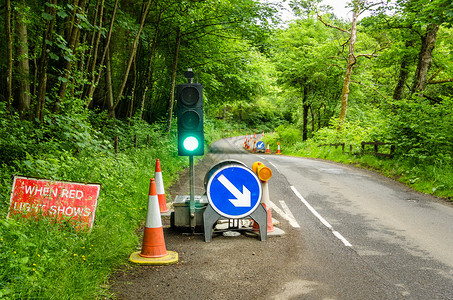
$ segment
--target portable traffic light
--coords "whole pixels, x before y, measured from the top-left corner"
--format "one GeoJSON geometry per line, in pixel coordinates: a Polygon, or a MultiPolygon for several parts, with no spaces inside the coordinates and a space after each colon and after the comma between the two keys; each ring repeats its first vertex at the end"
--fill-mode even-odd
{"type": "Polygon", "coordinates": [[[204,143],[203,120],[203,88],[201,84],[195,83],[187,83],[177,85],[177,117],[178,139],[178,156],[200,156],[204,154],[204,143]]]}

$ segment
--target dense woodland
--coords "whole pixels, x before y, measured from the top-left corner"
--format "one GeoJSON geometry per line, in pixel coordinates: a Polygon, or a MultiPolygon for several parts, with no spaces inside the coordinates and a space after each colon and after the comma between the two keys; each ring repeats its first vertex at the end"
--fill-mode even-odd
{"type": "Polygon", "coordinates": [[[222,132],[241,135],[254,131],[276,131],[272,138],[281,142],[286,151],[304,155],[325,143],[346,143],[352,151],[359,148],[362,141],[380,141],[395,144],[395,157],[378,161],[373,167],[387,169],[386,173],[407,183],[428,182],[421,190],[447,197],[453,197],[453,3],[449,0],[349,0],[350,15],[340,17],[318,0],[259,1],[248,0],[0,0],[0,78],[0,292],[0,298],[54,297],[55,293],[63,295],[61,299],[94,298],[106,292],[99,286],[138,241],[134,231],[143,218],[143,212],[136,207],[146,198],[148,171],[154,159],[160,156],[168,185],[177,178],[177,172],[187,164],[175,154],[175,86],[186,81],[183,74],[190,67],[204,87],[205,130],[208,142],[220,137],[222,132]],[[8,210],[11,177],[15,174],[64,180],[102,183],[101,202],[95,228],[90,235],[81,235],[69,229],[53,230],[41,223],[26,226],[19,222],[2,219],[8,210]],[[151,146],[133,150],[132,137],[135,133],[141,141],[151,134],[151,146]],[[288,4],[295,17],[290,20],[282,19],[282,2],[288,4]],[[113,136],[120,136],[120,154],[113,155],[113,136]],[[70,278],[73,273],[86,273],[86,282],[75,281],[70,278]],[[64,263],[52,257],[70,257],[64,263]],[[102,249],[102,255],[91,248],[102,249]]]}
{"type": "MultiPolygon", "coordinates": [[[[369,128],[374,123],[384,123],[373,128],[377,139],[401,139],[403,151],[430,152],[435,146],[442,158],[451,158],[451,117],[449,105],[453,79],[451,63],[453,4],[446,0],[350,1],[351,16],[336,16],[319,1],[287,1],[297,17],[289,22],[282,22],[278,11],[282,9],[278,2],[239,1],[140,1],[98,0],[48,1],[4,0],[0,7],[5,20],[1,30],[1,107],[3,123],[10,125],[12,119],[32,122],[32,127],[55,126],[59,119],[78,127],[81,120],[89,120],[90,125],[102,123],[107,119],[141,119],[149,123],[165,122],[167,131],[171,130],[175,101],[175,85],[184,82],[183,71],[192,67],[205,88],[205,105],[208,118],[222,118],[256,127],[265,124],[271,129],[279,124],[293,124],[303,132],[303,141],[334,122],[340,132],[345,122],[358,122],[369,128]],[[432,130],[431,137],[425,137],[432,130]]],[[[10,135],[19,122],[13,126],[4,126],[10,135]]],[[[6,153],[21,154],[2,148],[4,160],[6,153]]],[[[10,140],[8,148],[21,147],[10,140]]]]}

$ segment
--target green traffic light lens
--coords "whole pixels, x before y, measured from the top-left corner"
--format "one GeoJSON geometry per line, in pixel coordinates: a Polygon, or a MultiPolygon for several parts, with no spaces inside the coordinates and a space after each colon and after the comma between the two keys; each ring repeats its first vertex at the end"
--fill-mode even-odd
{"type": "Polygon", "coordinates": [[[193,151],[197,149],[199,145],[199,142],[195,137],[191,136],[186,138],[185,137],[183,144],[184,148],[188,151],[193,151]]]}

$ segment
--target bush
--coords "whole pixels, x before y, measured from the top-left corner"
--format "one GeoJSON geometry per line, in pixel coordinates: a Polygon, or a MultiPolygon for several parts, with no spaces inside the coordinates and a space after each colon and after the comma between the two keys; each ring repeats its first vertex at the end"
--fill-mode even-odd
{"type": "Polygon", "coordinates": [[[392,139],[396,145],[396,150],[399,155],[409,158],[416,164],[427,164],[446,165],[451,164],[453,156],[453,99],[445,99],[441,102],[436,104],[431,104],[428,100],[420,98],[415,98],[394,102],[392,108],[394,113],[391,122],[390,132],[392,139]]]}
{"type": "Polygon", "coordinates": [[[50,220],[42,219],[36,222],[0,218],[0,298],[11,299],[39,298],[52,299],[57,295],[61,299],[95,299],[105,292],[101,287],[115,267],[125,262],[127,257],[138,243],[137,229],[145,218],[149,184],[149,178],[153,176],[156,157],[160,159],[165,186],[170,186],[178,177],[179,171],[187,166],[187,159],[176,156],[175,125],[170,136],[163,132],[161,124],[149,125],[139,120],[98,122],[103,125],[96,129],[87,121],[76,122],[76,118],[56,116],[39,125],[36,133],[32,130],[36,123],[18,120],[15,116],[11,118],[1,118],[2,126],[0,135],[8,140],[2,143],[2,153],[0,168],[0,215],[7,216],[12,175],[19,175],[68,181],[102,183],[94,227],[91,233],[76,232],[70,225],[58,226],[51,225],[50,220]],[[115,155],[112,148],[112,140],[116,134],[120,140],[120,152],[115,155]],[[138,137],[139,144],[137,148],[133,148],[133,135],[138,137]],[[146,146],[146,135],[150,135],[150,145],[146,146]]]}

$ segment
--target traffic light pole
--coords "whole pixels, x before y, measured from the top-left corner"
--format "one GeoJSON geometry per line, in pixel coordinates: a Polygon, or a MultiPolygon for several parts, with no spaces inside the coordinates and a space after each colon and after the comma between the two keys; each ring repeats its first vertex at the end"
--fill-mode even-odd
{"type": "Polygon", "coordinates": [[[190,156],[189,157],[189,165],[190,185],[190,201],[189,205],[190,211],[190,224],[193,234],[195,231],[196,222],[195,207],[195,198],[194,177],[194,156],[192,155],[190,156]]]}

